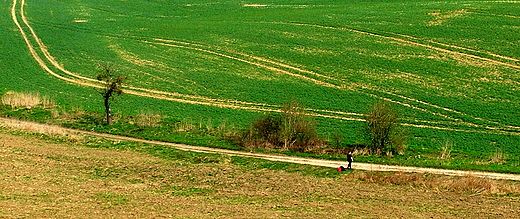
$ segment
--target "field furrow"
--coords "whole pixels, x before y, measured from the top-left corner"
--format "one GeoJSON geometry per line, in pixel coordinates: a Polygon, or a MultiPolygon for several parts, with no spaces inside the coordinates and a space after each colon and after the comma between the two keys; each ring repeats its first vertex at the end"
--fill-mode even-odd
{"type": "MultiPolygon", "coordinates": [[[[207,46],[203,49],[201,49],[202,45],[198,44],[195,45],[190,43],[173,40],[161,39],[155,39],[165,43],[158,43],[161,45],[188,48],[240,61],[260,67],[265,67],[271,70],[288,74],[289,75],[304,79],[326,87],[332,87],[338,89],[352,89],[354,86],[341,80],[324,75],[311,71],[292,66],[264,58],[245,54],[235,53],[231,51],[226,51],[226,52],[234,55],[229,55],[211,51],[211,48],[207,46]],[[236,57],[239,55],[249,57],[256,60],[272,64],[274,67],[267,67],[260,63],[257,63],[236,57]],[[318,79],[309,79],[303,74],[308,74],[316,77],[318,79]],[[289,73],[281,68],[285,68],[293,70],[296,73],[289,73]],[[325,80],[334,82],[334,84],[328,84],[325,80]]],[[[381,91],[374,87],[362,87],[357,90],[379,98],[417,110],[429,113],[452,120],[460,125],[464,125],[470,127],[479,127],[492,130],[499,130],[506,126],[505,125],[467,114],[455,110],[429,103],[416,99],[396,94],[386,91],[381,91]],[[465,117],[475,120],[483,121],[488,124],[496,125],[502,128],[493,128],[486,125],[480,125],[463,121],[465,117]],[[456,118],[441,112],[450,112],[449,113],[458,115],[462,118],[456,118]],[[383,97],[381,94],[393,97],[391,98],[383,97]],[[434,110],[428,109],[426,108],[433,108],[434,110]],[[405,101],[399,101],[398,99],[403,100],[405,101]],[[434,112],[439,110],[440,112],[434,112]]],[[[516,131],[520,130],[520,127],[512,126],[507,127],[516,131]]],[[[416,126],[419,127],[426,127],[424,126],[416,126]]]]}

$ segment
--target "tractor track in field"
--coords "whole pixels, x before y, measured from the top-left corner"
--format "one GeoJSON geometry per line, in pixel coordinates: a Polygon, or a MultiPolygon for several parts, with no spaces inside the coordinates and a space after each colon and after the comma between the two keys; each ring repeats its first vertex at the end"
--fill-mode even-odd
{"type": "MultiPolygon", "coordinates": [[[[318,85],[322,85],[338,89],[346,89],[359,91],[371,96],[379,98],[417,110],[446,118],[470,127],[482,127],[487,129],[500,131],[500,128],[493,128],[488,126],[484,127],[473,123],[464,122],[459,119],[440,113],[433,112],[427,109],[404,102],[398,101],[394,99],[383,97],[380,95],[374,94],[374,92],[381,93],[399,98],[411,102],[462,116],[470,118],[491,124],[501,126],[501,124],[481,118],[472,116],[449,108],[443,107],[416,99],[366,86],[357,86],[360,88],[351,88],[347,82],[311,71],[299,68],[282,63],[277,62],[260,57],[229,51],[225,51],[235,55],[235,56],[226,54],[219,52],[212,51],[210,47],[200,48],[205,46],[180,41],[163,39],[153,39],[161,42],[143,41],[143,42],[152,44],[189,49],[207,53],[239,61],[292,76],[298,75],[298,78],[312,82],[318,85]],[[290,69],[301,73],[314,76],[319,78],[323,78],[329,81],[335,81],[331,84],[324,81],[319,82],[320,80],[310,78],[304,75],[292,73],[282,69],[283,68],[290,69]],[[237,57],[237,56],[241,56],[275,65],[275,68],[241,58],[237,57]]],[[[406,124],[408,126],[426,128],[426,125],[406,124]]],[[[510,126],[506,128],[517,131],[520,131],[520,127],[510,126]]],[[[311,109],[306,109],[309,111],[318,111],[311,109]]],[[[312,113],[308,115],[317,116],[312,113]]],[[[356,115],[362,117],[361,113],[356,115]]],[[[335,112],[335,114],[339,114],[341,112],[335,112]]],[[[455,130],[453,129],[445,128],[448,130],[455,130]]]]}
{"type": "MultiPolygon", "coordinates": [[[[201,48],[178,45],[180,42],[187,45],[191,45],[188,43],[173,40],[159,39],[154,39],[154,40],[166,42],[171,42],[169,43],[154,42],[146,41],[141,42],[149,43],[166,46],[173,47],[185,48],[211,54],[222,57],[242,62],[262,68],[265,68],[272,71],[292,76],[303,80],[308,81],[321,86],[334,88],[341,89],[341,87],[334,84],[329,83],[316,79],[299,74],[284,70],[280,68],[267,65],[257,62],[249,61],[238,57],[225,54],[201,48]],[[175,44],[171,43],[174,42],[175,44]]],[[[307,73],[313,73],[313,75],[321,77],[328,77],[323,75],[307,71],[307,73]]],[[[257,57],[250,56],[249,57],[255,58],[257,57]]],[[[289,66],[294,69],[296,67],[289,66]]],[[[305,71],[300,69],[299,69],[299,71],[305,71]]],[[[272,60],[271,63],[275,63],[272,60]]],[[[276,64],[279,65],[281,64],[276,64]]],[[[289,65],[284,65],[287,66],[289,65]]]]}
{"type": "MultiPolygon", "coordinates": [[[[73,129],[52,125],[0,117],[0,128],[5,128],[15,130],[22,130],[45,134],[67,136],[92,136],[119,141],[128,141],[172,147],[179,150],[203,153],[211,153],[252,158],[261,159],[277,162],[282,162],[316,166],[334,168],[341,166],[346,166],[346,161],[327,160],[297,157],[292,156],[247,152],[196,146],[143,139],[103,133],[73,129]]],[[[354,162],[352,166],[355,169],[369,171],[389,171],[398,172],[423,173],[441,175],[464,176],[471,176],[482,177],[491,179],[520,181],[520,174],[510,174],[487,172],[440,169],[405,166],[386,165],[365,163],[358,163],[354,162]]]]}
{"type": "MultiPolygon", "coordinates": [[[[226,100],[176,93],[148,89],[129,86],[125,86],[125,93],[140,96],[191,104],[213,106],[226,108],[270,112],[281,112],[281,107],[267,104],[255,103],[233,100],[226,100]]],[[[25,16],[24,10],[25,0],[21,0],[20,14],[25,25],[30,31],[32,36],[47,60],[53,66],[73,78],[65,77],[53,71],[42,58],[38,53],[18,20],[16,13],[17,0],[13,0],[13,6],[11,10],[12,18],[28,47],[30,53],[37,62],[46,72],[59,79],[78,85],[97,88],[102,88],[102,84],[97,81],[97,80],[80,76],[65,69],[55,60],[47,50],[45,46],[30,26],[25,16]]],[[[308,115],[319,116],[330,118],[358,121],[362,121],[362,119],[343,116],[331,116],[314,113],[308,115]]],[[[335,112],[338,114],[343,115],[355,115],[352,113],[335,112]]],[[[326,111],[329,113],[335,113],[331,111],[326,111]]]]}
{"type": "MultiPolygon", "coordinates": [[[[426,102],[412,98],[368,87],[357,88],[349,88],[349,83],[331,77],[314,72],[274,61],[260,57],[240,53],[232,51],[224,51],[233,55],[231,55],[211,50],[211,47],[181,41],[164,39],[154,39],[154,41],[148,41],[142,40],[142,42],[152,44],[193,50],[210,54],[242,62],[271,70],[292,76],[298,76],[298,78],[317,84],[338,89],[347,89],[360,91],[370,96],[379,98],[421,111],[446,118],[463,125],[470,127],[479,127],[503,133],[508,135],[510,130],[520,131],[520,127],[509,126],[507,131],[503,131],[499,128],[495,128],[487,126],[486,127],[472,123],[464,122],[461,120],[441,113],[437,113],[424,108],[381,96],[364,90],[381,93],[392,96],[422,105],[470,118],[491,124],[501,126],[499,123],[472,116],[449,108],[439,106],[426,102]],[[302,74],[310,75],[330,81],[335,81],[332,84],[327,82],[307,77],[302,74]],[[250,59],[274,65],[274,67],[248,60],[250,59]],[[296,74],[282,69],[290,69],[302,73],[296,74]],[[237,56],[246,57],[241,58],[237,56]]],[[[358,118],[350,118],[349,120],[362,121],[363,114],[347,113],[336,111],[330,111],[310,109],[305,110],[309,111],[308,115],[313,116],[340,119],[345,119],[345,117],[340,115],[353,115],[358,118]],[[335,114],[326,116],[323,115],[324,112],[335,114]],[[319,113],[312,113],[312,111],[317,112],[319,113]]],[[[433,126],[412,124],[406,124],[404,125],[422,128],[431,128],[433,126]]],[[[438,129],[451,130],[455,129],[435,127],[438,129]]],[[[424,120],[423,123],[429,123],[424,120]]],[[[486,133],[486,131],[481,132],[486,133]]]]}
{"type": "Polygon", "coordinates": [[[460,55],[471,58],[480,60],[485,62],[508,67],[516,69],[520,69],[520,65],[501,61],[476,55],[470,53],[473,52],[484,54],[497,58],[516,62],[520,62],[520,60],[510,57],[501,55],[486,51],[480,51],[459,46],[450,44],[442,43],[437,42],[429,40],[428,42],[434,44],[434,45],[427,44],[418,42],[419,40],[412,36],[401,34],[392,33],[388,32],[389,35],[396,35],[394,36],[389,36],[372,32],[350,28],[344,27],[339,27],[327,26],[315,24],[298,23],[276,22],[271,23],[278,24],[314,27],[318,28],[339,30],[352,32],[360,34],[367,35],[375,37],[388,39],[393,41],[400,42],[406,44],[438,51],[449,54],[455,54],[460,55]],[[443,46],[448,48],[443,48],[435,45],[443,46]],[[394,37],[398,35],[399,37],[394,37]]]}
{"type": "MultiPolygon", "coordinates": [[[[353,89],[371,96],[376,97],[408,107],[418,110],[447,118],[460,125],[468,127],[478,127],[484,130],[471,130],[451,128],[441,126],[429,125],[423,123],[436,124],[426,121],[422,121],[423,124],[404,123],[403,125],[414,127],[467,132],[475,132],[520,135],[520,127],[508,126],[481,118],[472,116],[455,110],[439,106],[419,100],[389,92],[382,91],[367,87],[355,88],[348,88],[349,84],[338,79],[282,63],[263,58],[241,53],[231,52],[233,55],[226,54],[211,50],[211,48],[180,41],[164,39],[154,39],[150,40],[142,40],[140,42],[165,46],[184,48],[219,56],[238,61],[243,62],[276,72],[289,75],[321,86],[339,89],[353,89]],[[420,105],[426,106],[495,125],[500,127],[492,127],[488,125],[481,125],[463,121],[454,117],[394,99],[383,97],[376,93],[381,93],[399,98],[420,105]],[[335,83],[330,83],[326,81],[332,81],[335,83]]],[[[55,72],[49,67],[44,59],[39,55],[21,24],[18,21],[16,10],[17,4],[17,0],[13,0],[13,4],[11,12],[12,18],[28,47],[29,51],[33,57],[42,68],[54,77],[65,81],[83,86],[98,88],[102,87],[101,83],[94,79],[81,76],[62,67],[48,51],[31,26],[25,16],[24,8],[25,0],[21,0],[19,12],[23,22],[45,58],[53,67],[73,78],[66,77],[55,72]]],[[[213,106],[225,108],[270,112],[281,112],[281,106],[225,99],[219,99],[202,96],[182,94],[135,87],[129,86],[125,86],[125,93],[146,97],[191,104],[213,106]]],[[[364,121],[362,114],[314,109],[305,109],[307,115],[311,116],[354,121],[364,121]]],[[[295,25],[302,25],[313,26],[323,28],[334,28],[316,25],[297,24],[295,25]]]]}

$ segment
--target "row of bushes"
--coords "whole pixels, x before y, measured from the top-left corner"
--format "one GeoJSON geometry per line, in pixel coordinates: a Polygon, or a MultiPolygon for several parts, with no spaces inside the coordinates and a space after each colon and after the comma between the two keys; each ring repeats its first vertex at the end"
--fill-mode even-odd
{"type": "MultiPolygon", "coordinates": [[[[222,131],[222,127],[216,129],[221,131],[212,130],[212,125],[207,125],[206,130],[210,135],[224,137],[239,146],[254,149],[260,148],[273,149],[296,152],[327,153],[345,153],[349,150],[353,150],[360,154],[404,154],[406,140],[404,133],[397,127],[398,121],[397,115],[387,103],[376,103],[371,110],[367,113],[365,130],[367,138],[364,144],[358,144],[349,148],[342,147],[336,150],[331,150],[326,139],[320,138],[316,130],[317,124],[305,114],[302,106],[296,101],[291,101],[283,107],[280,113],[273,113],[265,115],[253,121],[247,128],[240,130],[230,130],[222,131]]],[[[147,132],[169,132],[191,132],[197,129],[196,125],[180,121],[171,121],[164,123],[165,116],[149,113],[141,113],[140,115],[116,119],[131,126],[137,126],[131,131],[140,130],[147,130],[147,132]]],[[[2,103],[13,108],[22,107],[29,108],[40,105],[44,108],[56,106],[47,98],[36,93],[30,94],[13,92],[9,92],[2,96],[2,103]]],[[[93,126],[103,125],[101,117],[94,119],[90,115],[74,113],[70,115],[54,116],[52,117],[65,117],[65,125],[75,127],[73,119],[82,124],[81,128],[87,125],[89,130],[93,130],[93,126]]],[[[335,139],[337,145],[341,140],[335,139]]]]}
{"type": "MultiPolygon", "coordinates": [[[[242,146],[249,148],[266,148],[287,150],[297,152],[312,152],[326,147],[327,141],[319,137],[316,130],[316,124],[306,116],[302,107],[294,101],[284,106],[280,114],[269,114],[257,119],[246,129],[233,138],[234,142],[242,146]]],[[[345,150],[354,150],[358,153],[379,155],[382,154],[390,155],[395,154],[403,154],[406,149],[406,141],[407,135],[405,131],[399,127],[398,115],[395,111],[388,103],[382,102],[378,102],[372,106],[365,116],[367,121],[364,130],[366,137],[365,144],[359,144],[345,150]]]]}

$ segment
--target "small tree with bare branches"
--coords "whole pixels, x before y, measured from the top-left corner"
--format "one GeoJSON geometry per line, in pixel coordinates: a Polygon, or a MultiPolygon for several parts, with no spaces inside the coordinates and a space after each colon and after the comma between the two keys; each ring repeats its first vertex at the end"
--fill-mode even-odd
{"type": "Polygon", "coordinates": [[[105,111],[107,124],[112,125],[113,123],[111,111],[111,107],[110,100],[114,98],[114,94],[120,95],[123,93],[122,84],[126,79],[125,77],[116,75],[113,68],[113,64],[107,64],[103,65],[99,65],[99,69],[102,71],[97,75],[97,80],[102,81],[103,83],[102,88],[94,89],[103,96],[105,111]]]}
{"type": "Polygon", "coordinates": [[[378,155],[384,152],[388,155],[392,155],[394,153],[403,154],[405,149],[406,137],[405,131],[400,126],[398,113],[391,105],[386,102],[381,101],[374,104],[370,110],[367,113],[365,117],[367,124],[367,134],[370,142],[368,148],[371,153],[378,155]]]}
{"type": "Polygon", "coordinates": [[[280,137],[283,144],[283,149],[288,149],[294,151],[304,151],[309,150],[321,143],[321,139],[318,137],[315,123],[309,119],[309,117],[305,115],[304,109],[301,105],[301,103],[295,100],[293,100],[283,106],[282,113],[282,126],[280,132],[280,137]]]}

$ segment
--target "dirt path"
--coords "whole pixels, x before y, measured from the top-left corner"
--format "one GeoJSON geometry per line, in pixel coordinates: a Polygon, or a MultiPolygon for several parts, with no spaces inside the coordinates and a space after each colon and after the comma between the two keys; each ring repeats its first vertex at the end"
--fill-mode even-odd
{"type": "MultiPolygon", "coordinates": [[[[308,165],[336,168],[340,166],[346,166],[346,161],[341,161],[325,160],[278,155],[247,152],[228,150],[172,143],[148,140],[122,136],[100,133],[72,129],[51,125],[6,118],[0,118],[0,127],[50,134],[69,135],[87,135],[100,137],[108,139],[139,142],[173,147],[180,150],[196,152],[224,154],[232,156],[238,156],[256,158],[280,162],[285,162],[308,165]]],[[[401,166],[397,166],[363,163],[353,163],[353,169],[372,171],[388,171],[405,172],[428,173],[432,174],[460,176],[470,175],[487,178],[520,181],[520,174],[507,174],[487,172],[467,171],[439,169],[401,166]]]]}

